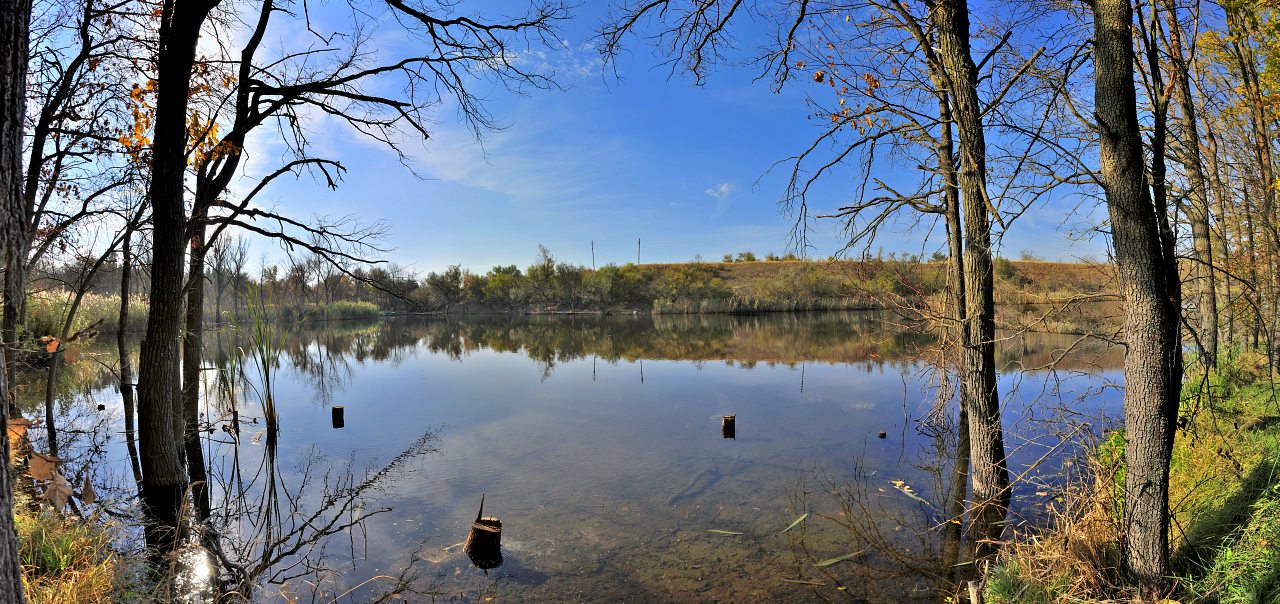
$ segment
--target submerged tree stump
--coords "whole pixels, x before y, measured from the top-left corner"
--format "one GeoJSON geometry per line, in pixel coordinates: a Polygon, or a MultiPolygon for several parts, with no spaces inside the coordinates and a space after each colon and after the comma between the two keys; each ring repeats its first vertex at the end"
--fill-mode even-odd
{"type": "Polygon", "coordinates": [[[477,567],[486,570],[500,566],[503,561],[500,549],[502,525],[501,521],[495,517],[483,517],[484,496],[482,495],[480,507],[476,519],[472,524],[463,548],[477,567]]]}
{"type": "Polygon", "coordinates": [[[736,439],[736,415],[724,415],[722,418],[722,434],[725,439],[736,439]]]}
{"type": "Polygon", "coordinates": [[[344,407],[340,405],[336,405],[331,408],[332,426],[335,429],[340,429],[345,426],[344,415],[344,407]]]}
{"type": "Polygon", "coordinates": [[[480,517],[473,522],[464,548],[468,551],[485,548],[491,548],[495,549],[500,548],[502,524],[498,518],[492,517],[480,517]]]}

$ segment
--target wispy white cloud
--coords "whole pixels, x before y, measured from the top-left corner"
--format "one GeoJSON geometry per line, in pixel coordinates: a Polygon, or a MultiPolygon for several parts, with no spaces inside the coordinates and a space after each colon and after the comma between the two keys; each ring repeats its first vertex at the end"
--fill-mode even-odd
{"type": "Polygon", "coordinates": [[[728,199],[735,187],[730,183],[724,182],[709,188],[704,191],[705,194],[721,201],[728,199]]]}
{"type": "Polygon", "coordinates": [[[716,206],[710,217],[712,220],[717,219],[724,215],[730,206],[730,198],[735,188],[730,182],[723,182],[705,190],[704,193],[712,198],[716,199],[716,206]]]}

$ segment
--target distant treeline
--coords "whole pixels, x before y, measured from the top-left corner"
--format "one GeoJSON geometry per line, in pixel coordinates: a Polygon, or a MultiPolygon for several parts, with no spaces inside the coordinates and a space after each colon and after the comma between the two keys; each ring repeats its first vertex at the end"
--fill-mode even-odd
{"type": "MultiPolygon", "coordinates": [[[[943,262],[910,255],[854,260],[806,260],[768,255],[763,262],[747,251],[721,262],[696,261],[681,264],[609,265],[593,269],[557,261],[546,248],[541,248],[536,262],[522,271],[516,265],[498,266],[481,275],[454,265],[442,272],[430,272],[410,290],[408,281],[400,285],[407,301],[385,300],[406,310],[416,307],[449,312],[462,305],[466,310],[512,311],[637,310],[660,313],[870,309],[917,302],[943,294],[948,286],[943,262]]],[[[1000,303],[1039,303],[1110,292],[1114,274],[1109,265],[998,259],[995,268],[1000,303]]]]}
{"type": "MultiPolygon", "coordinates": [[[[551,312],[594,312],[693,313],[869,309],[934,302],[943,305],[948,285],[943,261],[906,254],[856,260],[806,259],[768,254],[763,261],[748,251],[732,255],[732,262],[695,261],[675,264],[610,264],[594,269],[559,261],[545,248],[541,248],[535,261],[522,269],[516,265],[496,266],[482,274],[456,266],[422,275],[394,266],[359,267],[344,271],[316,259],[291,260],[285,266],[268,266],[254,275],[233,264],[210,262],[205,299],[206,322],[227,323],[248,320],[250,300],[269,316],[289,321],[374,318],[385,313],[440,312],[456,313],[551,312]]],[[[998,258],[994,264],[997,301],[1006,306],[1066,301],[1075,297],[1090,299],[1113,289],[1114,272],[1109,264],[1063,263],[998,258]]],[[[85,295],[73,324],[73,332],[102,319],[101,332],[117,330],[118,291],[109,265],[85,295]]],[[[50,286],[31,297],[26,328],[36,336],[58,332],[72,297],[65,289],[50,286]]],[[[1072,313],[1056,313],[1051,323],[1039,319],[1039,308],[1026,308],[1020,318],[1008,311],[1008,324],[1026,324],[1036,331],[1080,332],[1072,313]]],[[[136,296],[131,306],[130,330],[145,329],[146,299],[136,296]]]]}

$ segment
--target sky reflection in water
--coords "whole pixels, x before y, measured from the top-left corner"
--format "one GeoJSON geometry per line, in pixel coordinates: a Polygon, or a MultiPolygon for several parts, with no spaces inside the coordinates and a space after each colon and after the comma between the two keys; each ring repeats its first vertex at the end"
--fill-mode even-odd
{"type": "MultiPolygon", "coordinates": [[[[784,580],[801,576],[789,536],[778,533],[803,511],[813,512],[801,536],[811,560],[847,554],[851,537],[820,515],[839,516],[821,481],[859,482],[878,498],[877,509],[893,510],[879,523],[890,533],[925,531],[941,488],[927,468],[940,464],[916,421],[935,404],[934,374],[922,357],[931,341],[885,323],[872,313],[810,313],[748,316],[648,317],[491,317],[460,319],[398,319],[368,324],[332,323],[294,331],[284,350],[276,395],[281,421],[277,455],[282,483],[318,453],[330,466],[378,469],[431,431],[433,453],[411,456],[389,476],[366,508],[392,508],[363,522],[367,538],[328,549],[345,585],[396,572],[415,557],[423,578],[446,596],[471,600],[491,594],[517,600],[807,600],[821,587],[784,580]],[[473,567],[460,546],[483,492],[487,514],[502,518],[504,565],[486,573],[473,567]],[[720,417],[737,414],[736,440],[721,438],[720,417]],[[345,429],[332,429],[328,405],[345,405],[345,429]],[[916,503],[890,485],[903,480],[928,503],[916,503]],[[796,508],[800,491],[808,490],[804,511],[796,508]]],[[[1057,372],[1005,373],[1001,380],[1014,476],[1022,473],[1056,443],[1061,418],[1088,422],[1094,432],[1120,416],[1117,390],[1078,399],[1122,378],[1119,352],[1095,346],[1082,347],[1059,363],[1057,372]]],[[[891,562],[870,555],[828,568],[837,578],[872,595],[889,589],[928,601],[932,596],[928,582],[878,573],[875,581],[858,574],[891,562]]],[[[1041,365],[1078,338],[1030,334],[1004,343],[998,363],[1009,369],[1041,365]]],[[[233,336],[207,337],[210,364],[222,365],[235,348],[233,336]]],[[[1019,514],[1034,514],[1037,488],[1019,489],[1019,514]]],[[[1031,472],[1052,474],[1061,468],[1057,457],[1031,472]]],[[[923,547],[919,539],[905,538],[902,548],[923,547]]]]}

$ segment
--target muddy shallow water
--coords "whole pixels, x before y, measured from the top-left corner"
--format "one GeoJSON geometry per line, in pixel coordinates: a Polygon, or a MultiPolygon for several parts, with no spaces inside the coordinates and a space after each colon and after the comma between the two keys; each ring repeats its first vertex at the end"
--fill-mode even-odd
{"type": "MultiPolygon", "coordinates": [[[[264,501],[286,504],[273,523],[288,527],[317,510],[320,518],[341,517],[354,524],[293,557],[316,556],[331,569],[323,591],[367,600],[408,566],[417,574],[414,585],[442,601],[802,601],[848,597],[930,601],[937,599],[939,509],[950,457],[948,421],[927,420],[937,401],[934,343],[870,312],[679,317],[504,317],[391,319],[370,324],[332,323],[295,329],[287,337],[272,378],[281,431],[275,440],[262,436],[260,395],[247,388],[238,395],[239,446],[232,445],[229,408],[210,376],[206,409],[215,509],[258,513],[264,501]],[[475,568],[461,546],[483,493],[486,514],[502,518],[503,564],[487,571],[475,568]],[[375,483],[352,502],[329,496],[371,479],[375,483]],[[273,483],[289,497],[237,500],[235,493],[260,495],[273,483]],[[722,437],[721,416],[736,414],[736,439],[722,437]],[[332,405],[345,407],[345,427],[331,427],[332,405]],[[783,530],[804,512],[810,516],[784,534],[783,530]]],[[[1028,479],[1018,487],[1015,520],[1033,519],[1061,467],[1060,434],[1085,421],[1094,434],[1119,417],[1119,394],[1105,385],[1121,381],[1119,353],[1066,336],[1029,334],[1003,341],[999,358],[1012,472],[1028,479]],[[1053,370],[1018,371],[1059,360],[1053,370]]],[[[227,332],[207,335],[209,375],[225,371],[243,340],[227,332]]],[[[107,412],[79,412],[120,429],[118,397],[111,388],[83,388],[84,404],[107,403],[107,412]]],[[[116,434],[95,466],[104,476],[128,477],[128,461],[116,434]]],[[[295,572],[272,575],[286,583],[259,591],[257,599],[274,600],[280,592],[306,593],[306,579],[291,578],[295,572]]],[[[226,514],[222,532],[261,533],[264,524],[226,514]]]]}

